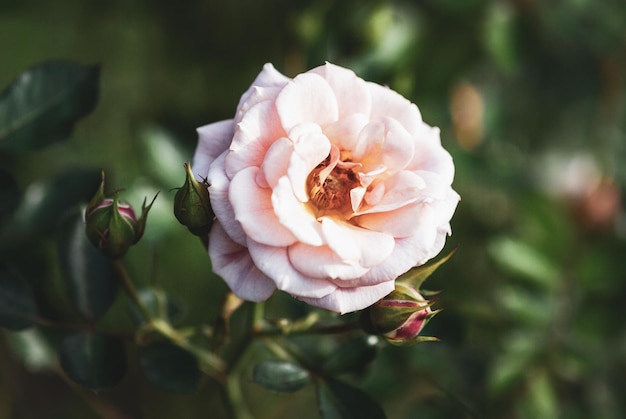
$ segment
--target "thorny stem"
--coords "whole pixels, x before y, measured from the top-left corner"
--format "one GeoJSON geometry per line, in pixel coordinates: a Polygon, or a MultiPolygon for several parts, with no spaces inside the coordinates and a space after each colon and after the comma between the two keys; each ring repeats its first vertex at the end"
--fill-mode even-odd
{"type": "Polygon", "coordinates": [[[195,355],[198,360],[201,369],[221,383],[226,383],[225,366],[222,360],[214,354],[190,343],[185,335],[176,330],[166,321],[162,319],[154,318],[150,312],[140,299],[136,289],[130,278],[126,269],[120,260],[116,259],[113,263],[116,270],[122,286],[129,297],[142,313],[146,320],[146,325],[138,332],[138,336],[149,331],[155,331],[175,344],[195,355]]]}
{"type": "Polygon", "coordinates": [[[279,327],[267,328],[253,331],[255,336],[262,337],[297,335],[307,334],[316,335],[321,335],[338,334],[358,330],[360,326],[358,319],[350,322],[330,325],[314,325],[308,328],[289,328],[279,327]]]}
{"type": "Polygon", "coordinates": [[[133,302],[139,309],[147,320],[149,321],[153,318],[149,311],[140,299],[138,295],[137,291],[129,276],[128,272],[123,264],[120,259],[113,259],[113,265],[118,274],[120,282],[126,293],[133,302]]]}

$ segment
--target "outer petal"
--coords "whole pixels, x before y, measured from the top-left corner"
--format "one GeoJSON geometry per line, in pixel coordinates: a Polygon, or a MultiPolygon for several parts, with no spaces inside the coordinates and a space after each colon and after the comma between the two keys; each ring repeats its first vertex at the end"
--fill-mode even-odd
{"type": "Polygon", "coordinates": [[[235,220],[234,211],[229,200],[229,191],[230,181],[226,175],[224,169],[224,160],[228,151],[226,151],[213,162],[208,171],[209,193],[212,209],[218,220],[232,240],[240,245],[245,246],[246,242],[246,236],[238,221],[235,220]]]}
{"type": "Polygon", "coordinates": [[[223,278],[233,292],[242,299],[259,302],[265,300],[273,293],[276,288],[274,282],[261,272],[254,264],[247,249],[232,241],[219,223],[214,223],[210,235],[209,247],[208,251],[212,262],[213,271],[223,278]]]}
{"type": "Polygon", "coordinates": [[[260,188],[255,181],[259,167],[249,167],[237,173],[231,182],[229,189],[229,199],[235,214],[235,218],[241,225],[247,236],[258,242],[272,246],[286,246],[294,243],[297,239],[288,229],[281,225],[273,209],[271,201],[271,189],[260,188]]]}
{"type": "Polygon", "coordinates": [[[377,285],[351,288],[339,288],[333,293],[321,298],[298,298],[311,305],[330,310],[343,314],[363,309],[370,306],[394,290],[394,281],[387,281],[377,285]]]}
{"type": "MultiPolygon", "coordinates": [[[[275,90],[283,87],[291,80],[275,69],[271,63],[266,63],[263,67],[262,71],[259,73],[249,89],[241,96],[237,109],[238,109],[236,119],[239,120],[241,115],[251,106],[258,101],[251,98],[254,94],[258,94],[259,88],[266,91],[266,93],[273,88],[275,90]],[[245,103],[248,106],[244,106],[245,103]]],[[[258,98],[262,100],[270,96],[266,94],[258,98]]]]}
{"type": "Polygon", "coordinates": [[[305,73],[299,75],[286,85],[276,99],[276,105],[279,117],[284,128],[288,131],[295,126],[302,123],[313,122],[323,127],[337,120],[338,118],[338,105],[333,91],[329,85],[321,76],[311,73],[305,73]]]}
{"type": "Polygon", "coordinates": [[[192,168],[196,179],[200,181],[204,180],[207,176],[209,165],[221,154],[228,149],[233,137],[234,129],[234,121],[232,119],[221,121],[197,128],[198,138],[199,136],[197,147],[194,154],[192,168]]]}
{"type": "Polygon", "coordinates": [[[416,138],[414,159],[407,165],[407,169],[415,171],[417,170],[434,172],[441,176],[448,185],[452,183],[454,175],[454,166],[451,155],[441,145],[439,129],[423,124],[419,134],[416,138]]]}
{"type": "Polygon", "coordinates": [[[307,277],[295,269],[292,265],[289,258],[288,252],[286,247],[274,247],[261,244],[248,239],[248,247],[251,256],[256,266],[264,273],[273,280],[277,288],[296,296],[315,298],[320,298],[333,292],[337,287],[329,281],[323,279],[307,277]]]}
{"type": "Polygon", "coordinates": [[[396,239],[396,243],[393,253],[385,261],[371,269],[361,280],[374,282],[394,279],[406,272],[413,267],[421,265],[425,263],[430,259],[435,256],[443,249],[447,232],[440,228],[435,228],[434,231],[427,231],[428,237],[424,237],[417,234],[406,238],[396,239]]]}

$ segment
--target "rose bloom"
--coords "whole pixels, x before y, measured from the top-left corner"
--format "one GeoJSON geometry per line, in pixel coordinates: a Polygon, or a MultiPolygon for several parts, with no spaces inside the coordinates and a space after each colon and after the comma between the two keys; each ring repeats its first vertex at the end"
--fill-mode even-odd
{"type": "Polygon", "coordinates": [[[208,179],[211,204],[217,219],[210,233],[209,252],[214,272],[222,277],[234,293],[245,300],[264,301],[278,288],[312,305],[342,313],[364,309],[394,290],[394,279],[414,266],[422,264],[440,252],[451,230],[449,222],[460,198],[451,187],[454,173],[452,158],[441,146],[438,129],[424,123],[416,106],[391,89],[362,80],[350,70],[328,63],[290,79],[268,63],[240,99],[234,118],[198,128],[199,140],[193,161],[193,172],[199,180],[208,179]]]}

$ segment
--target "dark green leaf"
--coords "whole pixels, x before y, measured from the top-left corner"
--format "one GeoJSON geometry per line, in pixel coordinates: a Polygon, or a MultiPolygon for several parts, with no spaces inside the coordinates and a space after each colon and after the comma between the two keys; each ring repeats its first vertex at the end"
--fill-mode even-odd
{"type": "Polygon", "coordinates": [[[0,168],[0,222],[6,217],[14,212],[20,203],[21,195],[18,185],[13,176],[0,168]]]}
{"type": "Polygon", "coordinates": [[[267,360],[261,362],[254,367],[253,376],[255,382],[268,389],[279,392],[294,392],[302,388],[312,380],[308,371],[299,366],[289,362],[277,360],[267,360]]]}
{"type": "Polygon", "coordinates": [[[59,352],[60,365],[68,376],[78,384],[91,389],[99,389],[113,387],[121,381],[126,372],[126,358],[123,343],[118,339],[99,334],[80,333],[65,336],[60,343],[59,352]]]}
{"type": "MultiPolygon", "coordinates": [[[[138,290],[138,296],[143,305],[151,314],[153,319],[162,319],[169,323],[174,323],[181,318],[183,312],[180,306],[171,300],[163,290],[155,288],[146,288],[138,290]]],[[[143,314],[135,304],[129,305],[130,315],[137,324],[140,324],[146,321],[143,314]]]]}
{"type": "Polygon", "coordinates": [[[91,112],[97,103],[99,94],[98,82],[100,70],[98,66],[83,66],[69,61],[55,60],[38,64],[19,75],[0,95],[0,147],[16,150],[25,150],[43,146],[69,138],[77,120],[91,112]]]}
{"type": "Polygon", "coordinates": [[[140,349],[140,361],[143,372],[147,379],[157,386],[165,390],[175,393],[190,393],[196,390],[201,380],[202,376],[197,359],[190,353],[183,349],[167,341],[162,341],[151,344],[140,349]]]}
{"type": "Polygon", "coordinates": [[[12,228],[33,234],[48,233],[53,232],[59,219],[69,208],[83,202],[87,202],[98,188],[101,178],[99,170],[91,170],[79,169],[65,172],[50,179],[29,185],[26,191],[22,202],[16,213],[12,228]]]}
{"type": "Polygon", "coordinates": [[[317,392],[318,408],[323,419],[364,419],[362,418],[372,419],[385,418],[386,416],[380,405],[366,393],[359,389],[336,380],[330,379],[321,381],[317,385],[317,392]]]}
{"type": "Polygon", "coordinates": [[[33,325],[34,319],[36,315],[36,306],[32,295],[27,285],[20,276],[18,272],[2,267],[0,273],[0,326],[16,331],[25,329],[33,325]]]}
{"type": "Polygon", "coordinates": [[[88,319],[96,319],[104,314],[113,303],[116,297],[118,288],[114,270],[110,261],[96,248],[89,242],[86,236],[81,210],[77,207],[63,218],[60,224],[57,237],[59,262],[63,278],[67,285],[71,300],[79,312],[88,319]]]}
{"type": "Polygon", "coordinates": [[[375,336],[362,336],[354,339],[344,344],[328,358],[324,364],[324,370],[330,373],[337,374],[341,373],[361,370],[375,358],[377,352],[375,344],[379,341],[375,336]]]}

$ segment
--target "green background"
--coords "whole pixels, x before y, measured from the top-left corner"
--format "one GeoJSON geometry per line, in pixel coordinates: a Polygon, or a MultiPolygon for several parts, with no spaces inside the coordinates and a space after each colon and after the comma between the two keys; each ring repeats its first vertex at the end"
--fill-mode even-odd
{"type": "MultiPolygon", "coordinates": [[[[128,261],[130,271],[140,284],[157,283],[185,306],[184,323],[194,325],[210,319],[226,286],[209,274],[210,266],[201,244],[175,221],[171,209],[173,190],[184,182],[182,164],[192,156],[196,140],[195,127],[233,116],[237,101],[266,61],[290,77],[328,61],[351,68],[365,79],[390,86],[417,104],[426,122],[441,128],[442,144],[452,153],[456,166],[455,188],[463,198],[452,221],[453,234],[445,250],[459,246],[456,255],[425,284],[432,289],[442,290],[440,306],[446,309],[429,324],[427,332],[443,340],[410,348],[387,348],[356,382],[382,403],[390,418],[620,418],[626,416],[626,278],[624,266],[626,227],[622,196],[626,173],[625,103],[626,49],[626,3],[617,0],[519,1],[472,0],[374,1],[258,1],[65,0],[61,2],[3,0],[0,4],[0,86],[6,86],[27,67],[53,57],[101,65],[100,105],[79,124],[71,140],[30,153],[0,156],[0,164],[14,174],[25,197],[30,184],[70,168],[105,168],[110,187],[124,188],[123,197],[138,208],[145,197],[161,191],[150,217],[145,239],[131,250],[128,261]]],[[[4,332],[0,340],[0,418],[170,418],[211,417],[216,399],[209,386],[190,396],[170,395],[152,387],[134,368],[118,388],[96,394],[75,388],[63,379],[36,334],[4,332]]],[[[257,417],[317,417],[313,389],[286,396],[266,391],[250,382],[243,387],[257,417]]],[[[33,260],[32,275],[49,282],[46,312],[55,318],[74,318],[58,285],[58,272],[36,268],[50,256],[43,250],[19,249],[20,258],[33,260]]],[[[129,326],[123,302],[119,300],[102,322],[112,329],[129,326]]]]}

